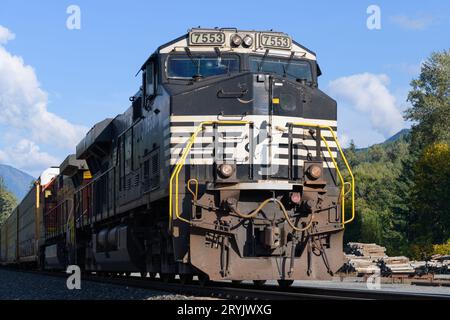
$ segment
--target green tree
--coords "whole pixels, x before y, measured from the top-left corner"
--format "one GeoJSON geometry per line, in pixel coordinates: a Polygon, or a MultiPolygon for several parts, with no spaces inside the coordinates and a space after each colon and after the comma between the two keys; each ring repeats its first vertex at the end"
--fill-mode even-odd
{"type": "Polygon", "coordinates": [[[401,177],[409,187],[409,190],[401,189],[397,191],[404,198],[404,202],[398,211],[399,215],[407,220],[405,231],[408,239],[411,257],[420,258],[430,255],[433,251],[433,243],[444,243],[449,236],[450,220],[450,127],[450,49],[445,51],[432,53],[430,57],[422,66],[420,76],[411,82],[412,89],[407,97],[412,106],[405,111],[405,119],[413,122],[409,151],[410,157],[404,164],[401,177]]]}
{"type": "Polygon", "coordinates": [[[12,193],[7,190],[3,182],[3,180],[0,176],[0,225],[5,221],[17,204],[17,201],[15,197],[12,193]]]}
{"type": "MultiPolygon", "coordinates": [[[[356,146],[353,139],[350,142],[349,147],[346,149],[345,154],[349,164],[352,167],[357,165],[358,164],[357,160],[358,161],[356,146]]],[[[339,157],[340,165],[342,166],[343,164],[342,160],[339,157]]]]}
{"type": "Polygon", "coordinates": [[[409,92],[407,100],[411,103],[411,107],[405,111],[405,119],[415,122],[412,128],[412,147],[422,151],[425,147],[434,143],[443,141],[450,142],[450,49],[445,51],[432,53],[431,57],[422,65],[420,76],[411,82],[412,90],[409,92]]]}
{"type": "Polygon", "coordinates": [[[414,169],[415,174],[414,181],[413,195],[414,213],[411,218],[411,236],[412,240],[416,239],[423,243],[434,243],[443,244],[450,236],[450,146],[445,143],[436,143],[426,147],[420,158],[416,163],[414,169]]]}
{"type": "MultiPolygon", "coordinates": [[[[400,182],[399,177],[402,171],[402,164],[408,156],[408,148],[407,135],[402,135],[397,140],[350,152],[352,156],[352,169],[356,182],[356,216],[354,222],[346,226],[345,241],[375,242],[387,247],[389,254],[396,254],[401,252],[405,246],[405,238],[400,228],[404,224],[403,217],[396,215],[395,209],[405,201],[396,192],[400,182]]],[[[347,201],[346,213],[350,212],[351,201],[347,201]]]]}

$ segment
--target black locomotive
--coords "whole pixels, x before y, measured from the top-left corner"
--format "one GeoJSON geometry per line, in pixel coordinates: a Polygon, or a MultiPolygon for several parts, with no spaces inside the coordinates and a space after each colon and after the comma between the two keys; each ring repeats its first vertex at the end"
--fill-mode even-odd
{"type": "Polygon", "coordinates": [[[31,197],[33,226],[25,236],[21,236],[21,205],[1,229],[2,259],[4,263],[33,263],[43,268],[63,268],[75,263],[86,271],[116,273],[142,272],[168,281],[178,275],[183,283],[197,276],[202,280],[278,280],[286,286],[296,279],[326,279],[344,263],[342,248],[344,225],[354,217],[353,197],[354,180],[336,137],[337,117],[336,102],[318,89],[318,78],[321,73],[315,53],[297,43],[283,32],[217,29],[192,29],[187,34],[159,47],[142,66],[142,87],[130,99],[131,105],[124,113],[96,124],[76,147],[76,154],[68,157],[48,182],[38,181],[25,200],[31,197]],[[351,178],[347,183],[337,165],[339,153],[351,178]],[[346,196],[351,199],[352,212],[344,212],[346,196]]]}

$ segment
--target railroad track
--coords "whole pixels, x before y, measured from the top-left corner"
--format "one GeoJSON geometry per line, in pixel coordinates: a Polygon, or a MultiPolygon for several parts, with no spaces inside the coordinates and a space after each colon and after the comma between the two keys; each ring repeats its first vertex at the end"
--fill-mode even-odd
{"type": "Polygon", "coordinates": [[[187,295],[200,296],[207,296],[225,299],[256,300],[331,300],[420,300],[427,300],[444,299],[449,300],[450,296],[435,294],[424,294],[368,290],[352,289],[318,288],[295,286],[288,288],[281,288],[275,285],[266,285],[259,287],[249,284],[243,284],[235,285],[223,282],[213,282],[205,286],[195,283],[184,285],[177,283],[166,283],[155,280],[148,280],[134,277],[112,278],[105,280],[98,277],[90,277],[84,280],[106,282],[110,283],[164,291],[187,295]]]}
{"type": "MultiPolygon", "coordinates": [[[[259,287],[249,284],[235,284],[223,282],[211,282],[203,286],[194,280],[191,284],[181,284],[177,282],[165,283],[157,279],[143,278],[132,276],[100,276],[91,274],[89,275],[82,275],[82,281],[88,281],[105,283],[168,292],[177,294],[235,300],[347,300],[450,300],[450,295],[413,293],[376,290],[346,289],[309,287],[295,286],[287,288],[281,288],[275,285],[266,285],[259,287]]],[[[63,272],[20,270],[8,268],[10,270],[67,278],[67,274],[63,272]]]]}

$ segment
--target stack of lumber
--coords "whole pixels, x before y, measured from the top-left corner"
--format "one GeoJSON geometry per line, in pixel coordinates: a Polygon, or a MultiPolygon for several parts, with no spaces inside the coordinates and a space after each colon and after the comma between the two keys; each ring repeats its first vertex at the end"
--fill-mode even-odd
{"type": "Polygon", "coordinates": [[[450,263],[450,255],[446,255],[436,254],[432,256],[431,257],[432,262],[433,260],[445,262],[450,263]]]}
{"type": "Polygon", "coordinates": [[[448,260],[443,260],[443,269],[444,269],[446,274],[450,274],[450,256],[446,256],[448,257],[448,260]]]}
{"type": "Polygon", "coordinates": [[[365,243],[351,242],[346,245],[345,250],[346,263],[344,265],[344,270],[347,272],[355,272],[360,275],[369,274],[381,271],[377,263],[379,259],[386,256],[385,251],[387,250],[383,247],[372,243],[365,243]]]}
{"type": "Polygon", "coordinates": [[[387,274],[411,274],[415,273],[415,268],[411,266],[411,264],[409,258],[402,256],[397,256],[395,257],[385,257],[381,259],[380,258],[379,265],[382,272],[382,273],[387,274]]]}
{"type": "Polygon", "coordinates": [[[345,249],[347,261],[344,268],[345,272],[355,272],[359,274],[370,274],[376,272],[381,272],[382,275],[401,274],[410,274],[415,272],[415,269],[412,267],[408,258],[403,256],[393,257],[388,257],[386,254],[386,248],[373,243],[367,243],[349,242],[345,249]]]}
{"type": "Polygon", "coordinates": [[[359,274],[370,274],[381,271],[380,270],[379,268],[376,264],[370,257],[366,257],[353,255],[346,255],[347,263],[346,261],[345,267],[345,271],[348,272],[355,272],[359,274]]]}
{"type": "Polygon", "coordinates": [[[411,267],[414,268],[415,272],[415,275],[420,276],[421,276],[425,275],[429,273],[429,269],[427,263],[424,261],[411,261],[411,267]]]}
{"type": "Polygon", "coordinates": [[[340,271],[347,273],[357,273],[358,275],[371,274],[376,272],[380,272],[382,276],[399,275],[422,275],[430,273],[437,274],[450,274],[450,255],[436,255],[432,256],[430,261],[410,261],[406,256],[400,256],[390,257],[386,255],[386,248],[373,243],[369,243],[349,242],[345,247],[345,255],[346,261],[340,271]]]}
{"type": "Polygon", "coordinates": [[[367,243],[349,242],[347,245],[346,249],[346,253],[348,254],[352,254],[356,256],[360,256],[377,259],[379,258],[386,257],[386,248],[378,245],[374,243],[367,243]]]}
{"type": "Polygon", "coordinates": [[[411,266],[415,269],[416,274],[420,275],[427,274],[450,274],[450,256],[433,255],[429,261],[415,261],[411,262],[411,266]]]}

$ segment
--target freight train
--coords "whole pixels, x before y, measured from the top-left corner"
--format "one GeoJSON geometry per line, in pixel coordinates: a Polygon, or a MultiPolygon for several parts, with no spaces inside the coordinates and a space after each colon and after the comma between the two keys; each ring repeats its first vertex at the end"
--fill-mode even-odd
{"type": "Polygon", "coordinates": [[[191,281],[195,275],[203,283],[210,280],[253,280],[257,285],[273,279],[285,287],[297,279],[328,279],[343,263],[343,234],[345,225],[354,219],[354,179],[337,138],[337,103],[318,88],[318,77],[322,74],[314,53],[282,32],[240,30],[232,28],[213,29],[193,28],[184,35],[157,48],[141,67],[142,85],[130,99],[130,107],[123,113],[95,124],[76,147],[76,153],[68,156],[60,166],[46,170],[1,228],[0,262],[46,269],[63,269],[70,265],[77,265],[86,272],[121,274],[134,272],[172,282],[176,276],[184,283],[191,281]]]}

